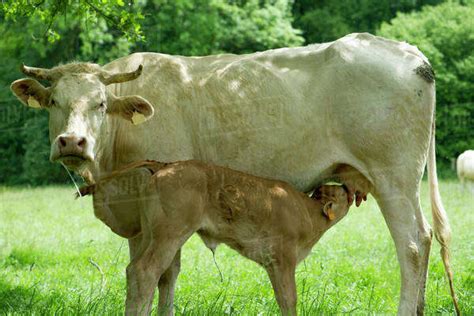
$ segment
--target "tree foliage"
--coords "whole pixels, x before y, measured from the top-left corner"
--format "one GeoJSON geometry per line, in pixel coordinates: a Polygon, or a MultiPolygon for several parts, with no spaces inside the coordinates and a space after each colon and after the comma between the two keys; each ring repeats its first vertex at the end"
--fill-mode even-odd
{"type": "Polygon", "coordinates": [[[400,0],[396,1],[388,0],[345,0],[341,1],[325,0],[301,0],[295,2],[294,11],[296,19],[295,26],[303,31],[303,35],[307,43],[317,43],[331,41],[343,36],[354,31],[374,33],[383,21],[388,21],[395,16],[397,12],[406,12],[419,9],[425,5],[434,5],[442,2],[444,0],[400,0]]]}
{"type": "Polygon", "coordinates": [[[173,1],[159,0],[147,1],[143,9],[146,17],[143,28],[147,42],[137,43],[138,49],[165,53],[187,55],[201,55],[226,52],[238,53],[255,51],[284,46],[292,46],[302,44],[303,39],[292,25],[291,9],[290,2],[286,0],[268,1],[251,0],[245,1],[210,0],[177,0],[173,1]]]}
{"type": "Polygon", "coordinates": [[[44,31],[43,36],[47,36],[49,41],[53,42],[61,38],[62,29],[59,25],[61,19],[65,23],[72,21],[79,20],[83,22],[97,23],[99,19],[105,20],[109,25],[119,30],[127,40],[138,41],[143,39],[142,35],[140,21],[144,18],[139,9],[141,6],[133,6],[132,2],[121,0],[18,0],[14,1],[2,1],[2,7],[5,18],[17,22],[33,19],[39,20],[43,25],[38,31],[44,31]]]}
{"type": "Polygon", "coordinates": [[[433,7],[428,6],[417,12],[406,14],[398,14],[396,18],[387,23],[383,23],[377,34],[387,37],[408,42],[417,46],[429,59],[436,73],[437,105],[437,143],[438,155],[446,165],[465,150],[474,148],[474,35],[474,2],[471,1],[464,5],[456,2],[449,2],[433,7]]]}

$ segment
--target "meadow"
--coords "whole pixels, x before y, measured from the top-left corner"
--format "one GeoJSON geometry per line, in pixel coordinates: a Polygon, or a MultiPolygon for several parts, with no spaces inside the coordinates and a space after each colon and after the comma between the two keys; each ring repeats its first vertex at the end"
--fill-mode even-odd
{"type": "MultiPolygon", "coordinates": [[[[123,312],[125,295],[125,269],[128,262],[128,248],[127,241],[115,235],[93,215],[92,205],[90,197],[75,200],[73,186],[50,186],[39,188],[25,188],[0,187],[0,314],[51,315],[117,315],[123,312]]],[[[395,314],[397,310],[400,277],[394,247],[382,216],[373,198],[369,199],[361,208],[352,207],[347,217],[329,231],[316,246],[311,254],[297,269],[298,298],[298,310],[301,315],[342,314],[395,314]]],[[[197,236],[193,236],[182,250],[182,270],[177,283],[175,310],[177,315],[276,315],[278,311],[269,281],[263,269],[224,246],[217,248],[216,259],[224,277],[222,281],[211,254],[197,236]]],[[[474,192],[462,191],[457,181],[441,181],[440,190],[452,225],[452,266],[455,273],[455,285],[463,315],[474,315],[474,295],[474,192]]],[[[431,253],[425,312],[429,314],[454,314],[447,283],[439,254],[439,245],[434,241],[431,253]]],[[[427,182],[422,183],[422,203],[425,213],[431,224],[431,216],[427,182]]]]}

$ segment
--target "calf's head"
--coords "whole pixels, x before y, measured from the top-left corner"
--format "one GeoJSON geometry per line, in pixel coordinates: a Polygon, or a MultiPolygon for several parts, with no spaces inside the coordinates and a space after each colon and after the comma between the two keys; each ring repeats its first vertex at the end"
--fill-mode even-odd
{"type": "Polygon", "coordinates": [[[337,185],[322,185],[316,189],[312,197],[317,200],[321,203],[324,216],[330,220],[334,224],[344,217],[347,213],[350,206],[347,199],[348,195],[344,187],[337,185]]]}
{"type": "Polygon", "coordinates": [[[70,169],[77,170],[87,162],[94,161],[97,150],[97,141],[102,136],[103,126],[107,115],[118,115],[134,124],[138,124],[153,116],[153,107],[148,101],[138,95],[118,97],[106,89],[106,85],[133,80],[140,76],[142,69],[141,65],[134,71],[130,72],[113,74],[102,69],[99,65],[86,63],[73,63],[49,69],[36,68],[23,66],[22,72],[33,79],[27,78],[14,81],[11,85],[11,90],[23,104],[35,108],[46,109],[49,113],[49,130],[51,146],[50,155],[51,161],[61,162],[70,169]],[[45,87],[35,79],[47,81],[51,83],[50,87],[45,87]]]}

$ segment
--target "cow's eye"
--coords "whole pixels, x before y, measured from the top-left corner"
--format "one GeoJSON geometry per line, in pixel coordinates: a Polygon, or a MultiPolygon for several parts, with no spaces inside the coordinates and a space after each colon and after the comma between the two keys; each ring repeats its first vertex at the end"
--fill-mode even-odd
{"type": "Polygon", "coordinates": [[[105,110],[106,106],[105,102],[101,102],[98,106],[99,109],[101,110],[105,110]]]}
{"type": "Polygon", "coordinates": [[[50,100],[50,105],[53,106],[57,105],[56,104],[56,101],[53,99],[50,100]]]}

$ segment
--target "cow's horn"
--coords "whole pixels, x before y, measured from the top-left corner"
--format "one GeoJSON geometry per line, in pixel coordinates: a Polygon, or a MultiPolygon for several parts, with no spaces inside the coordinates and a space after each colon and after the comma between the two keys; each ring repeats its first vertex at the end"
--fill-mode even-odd
{"type": "Polygon", "coordinates": [[[48,80],[48,81],[52,80],[52,76],[51,71],[50,69],[40,68],[30,67],[23,65],[22,63],[21,70],[25,75],[41,80],[48,80]]]}
{"type": "Polygon", "coordinates": [[[141,75],[143,67],[144,66],[140,65],[139,66],[135,71],[122,73],[107,75],[102,75],[101,77],[101,81],[106,85],[112,84],[115,83],[119,83],[133,80],[137,78],[141,75]]]}

